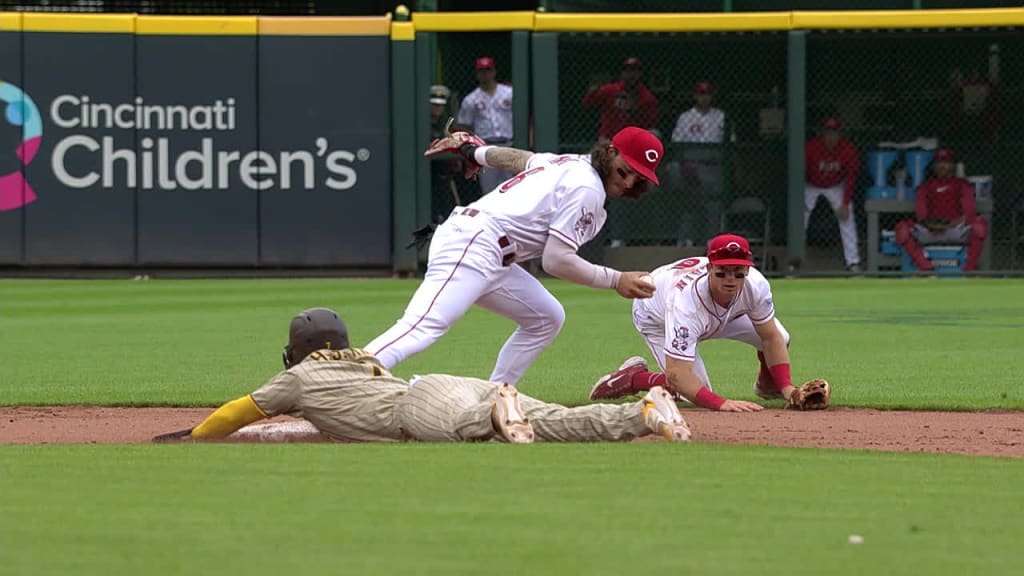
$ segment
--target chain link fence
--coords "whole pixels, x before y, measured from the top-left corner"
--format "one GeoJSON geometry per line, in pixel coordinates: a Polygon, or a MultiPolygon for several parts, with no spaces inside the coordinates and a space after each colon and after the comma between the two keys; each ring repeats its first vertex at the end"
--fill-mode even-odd
{"type": "MultiPolygon", "coordinates": [[[[973,234],[983,234],[977,265],[982,270],[1024,269],[1024,164],[1018,160],[1024,149],[1024,36],[1019,29],[954,30],[812,31],[806,34],[807,75],[804,108],[807,129],[802,139],[818,152],[804,159],[803,181],[811,180],[800,201],[805,207],[803,221],[791,222],[790,171],[800,167],[787,152],[787,32],[708,33],[562,33],[558,40],[558,152],[584,152],[625,125],[637,125],[657,131],[667,148],[659,173],[661,184],[640,201],[610,199],[608,223],[596,243],[603,247],[702,247],[711,236],[723,231],[738,232],[756,240],[758,264],[768,272],[868,270],[874,272],[913,270],[914,265],[895,242],[896,224],[913,216],[916,188],[934,175],[932,161],[937,148],[949,148],[955,156],[951,171],[968,181],[985,229],[965,232],[957,266],[964,265],[973,234]],[[790,225],[806,229],[805,257],[800,261],[789,261],[786,247],[790,225]],[[819,150],[826,131],[852,146],[855,168],[837,152],[819,150]]],[[[499,82],[511,77],[509,33],[440,33],[438,39],[436,82],[447,85],[452,95],[445,113],[457,116],[461,99],[476,87],[474,61],[481,54],[495,58],[499,82]]],[[[433,214],[446,214],[454,202],[450,184],[441,183],[433,190],[433,214]]],[[[455,175],[461,201],[467,204],[483,192],[455,175]]]]}

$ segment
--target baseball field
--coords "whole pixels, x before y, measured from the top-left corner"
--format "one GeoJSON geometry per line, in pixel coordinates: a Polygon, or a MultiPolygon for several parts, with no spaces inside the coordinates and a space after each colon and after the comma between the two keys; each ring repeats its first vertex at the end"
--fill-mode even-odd
{"type": "MultiPolygon", "coordinates": [[[[250,392],[279,370],[289,319],[308,306],[332,306],[347,320],[354,345],[369,341],[398,318],[417,282],[409,280],[159,280],[0,280],[0,566],[4,575],[217,574],[790,574],[1024,574],[1024,489],[1024,281],[1003,279],[841,280],[774,280],[775,308],[791,334],[794,381],[823,377],[833,383],[833,408],[816,414],[783,410],[779,400],[754,415],[682,409],[695,434],[693,443],[552,444],[148,444],[151,435],[193,425],[220,403],[250,392]]],[[[520,383],[522,393],[567,405],[584,403],[593,381],[629,356],[648,352],[631,325],[628,302],[613,294],[550,280],[547,285],[567,309],[567,326],[520,383]]],[[[512,323],[475,309],[435,346],[395,369],[398,376],[436,372],[486,377],[512,323]]],[[[752,350],[741,343],[714,341],[700,345],[716,391],[728,397],[756,401],[751,388],[758,366],[752,350]]]]}

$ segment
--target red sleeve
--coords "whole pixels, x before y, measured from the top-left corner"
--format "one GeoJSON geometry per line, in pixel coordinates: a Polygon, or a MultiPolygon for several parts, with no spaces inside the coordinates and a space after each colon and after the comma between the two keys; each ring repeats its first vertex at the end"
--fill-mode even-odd
{"type": "Polygon", "coordinates": [[[851,144],[847,144],[846,151],[846,158],[844,162],[844,178],[845,184],[843,202],[844,205],[849,205],[852,200],[853,191],[856,185],[859,168],[859,159],[857,149],[851,144]]]}
{"type": "Polygon", "coordinates": [[[931,194],[933,181],[931,180],[927,180],[920,185],[919,185],[916,191],[915,212],[918,221],[928,218],[928,196],[931,194]]]}
{"type": "Polygon", "coordinates": [[[961,205],[962,213],[966,218],[965,222],[973,222],[973,220],[976,216],[976,206],[973,187],[967,180],[960,180],[961,194],[961,205]]]}
{"type": "Polygon", "coordinates": [[[644,93],[643,116],[639,119],[642,123],[641,126],[648,129],[656,128],[658,123],[659,109],[659,103],[656,97],[647,89],[643,87],[644,93]]]}
{"type": "Polygon", "coordinates": [[[805,144],[805,181],[813,184],[812,174],[815,166],[815,158],[812,139],[805,144]]]}
{"type": "Polygon", "coordinates": [[[608,95],[614,91],[614,84],[605,84],[598,90],[594,92],[586,92],[583,97],[583,106],[588,107],[601,107],[608,98],[608,95]]]}

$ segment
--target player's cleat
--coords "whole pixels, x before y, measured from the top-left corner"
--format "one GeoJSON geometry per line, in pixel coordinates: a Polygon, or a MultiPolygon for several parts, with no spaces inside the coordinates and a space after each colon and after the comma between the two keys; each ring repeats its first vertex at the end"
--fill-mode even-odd
{"type": "Polygon", "coordinates": [[[631,383],[631,379],[635,374],[647,371],[648,367],[645,359],[636,355],[623,362],[615,372],[602,376],[590,390],[589,400],[614,399],[634,394],[631,383]]]}
{"type": "Polygon", "coordinates": [[[780,392],[772,385],[768,384],[763,385],[759,377],[753,387],[754,393],[759,397],[765,400],[771,400],[784,399],[784,395],[780,392]]]}
{"type": "Polygon", "coordinates": [[[506,441],[512,443],[532,443],[534,439],[534,432],[532,426],[522,410],[519,402],[517,389],[513,386],[508,384],[502,384],[497,391],[497,400],[492,411],[492,422],[497,433],[506,441]]]}
{"type": "Polygon", "coordinates": [[[691,432],[670,393],[659,385],[650,389],[642,401],[642,409],[646,424],[652,432],[661,436],[670,441],[679,442],[688,442],[691,438],[691,432]]]}

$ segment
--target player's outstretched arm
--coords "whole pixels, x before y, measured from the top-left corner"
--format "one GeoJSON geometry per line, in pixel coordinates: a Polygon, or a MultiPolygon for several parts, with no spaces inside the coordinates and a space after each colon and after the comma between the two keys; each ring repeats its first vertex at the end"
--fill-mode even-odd
{"type": "Polygon", "coordinates": [[[694,362],[666,357],[666,376],[669,387],[696,405],[713,410],[739,412],[750,412],[759,411],[764,408],[756,403],[738,400],[730,400],[717,395],[709,389],[693,371],[694,362]]]}
{"type": "Polygon", "coordinates": [[[646,277],[648,272],[621,272],[612,268],[596,265],[580,257],[576,252],[576,248],[553,234],[549,234],[542,256],[542,266],[547,273],[564,280],[583,285],[601,289],[613,289],[625,298],[647,298],[653,295],[654,287],[646,277]]]}
{"type": "Polygon", "coordinates": [[[158,436],[153,441],[162,442],[173,440],[209,440],[225,438],[246,425],[268,417],[257,405],[249,394],[222,405],[209,416],[200,424],[189,431],[184,431],[158,436]]]}

